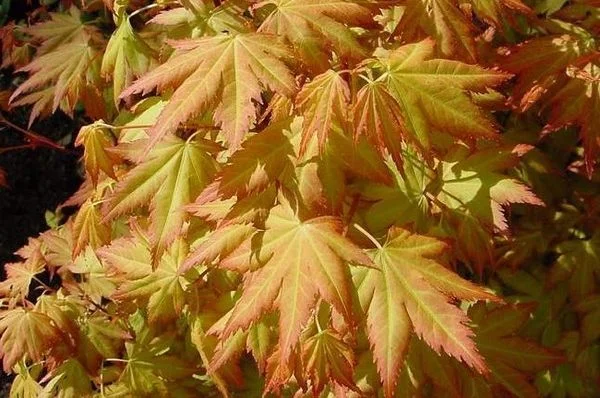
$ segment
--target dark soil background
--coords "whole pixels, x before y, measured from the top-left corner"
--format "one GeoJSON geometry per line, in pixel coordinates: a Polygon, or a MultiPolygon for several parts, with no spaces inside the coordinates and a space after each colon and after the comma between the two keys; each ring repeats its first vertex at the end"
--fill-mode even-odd
{"type": "MultiPolygon", "coordinates": [[[[36,123],[30,128],[34,132],[66,145],[66,151],[61,151],[45,148],[18,150],[0,153],[0,168],[5,169],[8,187],[0,187],[0,278],[4,279],[4,263],[19,260],[13,253],[27,242],[28,237],[34,237],[48,228],[45,219],[46,210],[54,211],[57,206],[71,196],[82,182],[78,162],[81,153],[73,149],[72,143],[81,123],[73,120],[62,112],[58,112],[52,116],[36,123]]],[[[0,148],[26,144],[22,134],[6,126],[0,124],[0,148]]],[[[33,9],[35,5],[27,5],[27,1],[12,1],[8,20],[19,20],[25,18],[27,11],[33,9]]],[[[28,108],[2,113],[7,120],[26,129],[28,118],[28,108]]],[[[0,89],[13,89],[14,72],[10,70],[1,70],[0,75],[0,89]]],[[[0,397],[9,397],[10,383],[15,375],[6,375],[0,369],[0,397]]]]}

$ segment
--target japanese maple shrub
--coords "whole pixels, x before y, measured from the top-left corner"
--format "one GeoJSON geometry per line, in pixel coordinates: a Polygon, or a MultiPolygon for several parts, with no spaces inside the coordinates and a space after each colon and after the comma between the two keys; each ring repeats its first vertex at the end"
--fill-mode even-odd
{"type": "Polygon", "coordinates": [[[17,373],[10,393],[17,397],[259,396],[414,397],[591,397],[600,395],[600,289],[600,187],[595,165],[600,147],[600,5],[597,1],[443,0],[97,1],[54,1],[3,32],[3,65],[19,67],[11,106],[31,106],[31,121],[59,110],[90,118],[76,136],[87,178],[79,191],[61,207],[77,207],[76,213],[29,242],[18,254],[23,261],[5,265],[7,279],[1,283],[0,348],[4,371],[17,373]]]}

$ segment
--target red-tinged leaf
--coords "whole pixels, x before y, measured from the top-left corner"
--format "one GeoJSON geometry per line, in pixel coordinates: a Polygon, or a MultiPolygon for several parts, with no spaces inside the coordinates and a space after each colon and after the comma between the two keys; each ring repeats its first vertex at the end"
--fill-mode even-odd
{"type": "Polygon", "coordinates": [[[315,307],[317,298],[321,297],[336,309],[348,323],[353,324],[350,291],[350,276],[346,262],[370,264],[368,257],[353,244],[340,234],[341,228],[339,221],[331,217],[320,217],[301,222],[288,206],[280,205],[272,210],[266,222],[264,235],[253,238],[257,245],[248,245],[245,253],[238,254],[239,262],[229,261],[227,268],[245,271],[248,267],[259,268],[255,271],[245,276],[242,296],[236,303],[222,336],[227,337],[240,328],[246,328],[269,310],[278,309],[280,314],[279,323],[279,343],[282,364],[288,360],[312,311],[315,307]]]}
{"type": "Polygon", "coordinates": [[[476,31],[475,27],[463,13],[454,0],[435,0],[431,1],[421,0],[409,0],[406,4],[406,8],[393,34],[394,36],[398,35],[405,42],[413,42],[428,36],[434,38],[441,53],[445,56],[453,56],[463,59],[468,62],[473,62],[477,60],[477,53],[475,43],[475,37],[476,31]]]}
{"type": "Polygon", "coordinates": [[[512,25],[517,25],[516,17],[520,14],[530,17],[534,17],[534,11],[520,0],[502,0],[498,1],[488,0],[470,0],[469,2],[472,4],[474,13],[481,19],[494,26],[498,29],[502,29],[504,23],[508,22],[512,25]]]}
{"type": "Polygon", "coordinates": [[[210,185],[199,197],[197,201],[204,202],[207,196],[214,197],[228,198],[235,196],[240,199],[263,190],[268,186],[273,183],[284,173],[291,170],[294,166],[291,159],[294,155],[294,149],[290,140],[299,132],[299,124],[297,120],[290,125],[290,119],[284,122],[271,125],[264,130],[250,137],[242,144],[242,148],[234,153],[229,159],[228,164],[216,175],[217,185],[210,185]]]}
{"type": "Polygon", "coordinates": [[[191,254],[182,265],[182,271],[184,272],[194,266],[199,264],[208,265],[215,261],[225,258],[243,242],[249,238],[256,230],[251,225],[245,224],[231,224],[218,229],[211,233],[191,254]]]}
{"type": "Polygon", "coordinates": [[[9,297],[13,301],[23,301],[29,295],[30,286],[36,275],[44,271],[45,269],[43,262],[29,260],[18,263],[8,263],[4,265],[5,275],[6,275],[4,280],[0,282],[0,295],[4,297],[9,297]]]}
{"type": "MultiPolygon", "coordinates": [[[[99,64],[98,51],[93,43],[85,37],[81,37],[35,59],[19,70],[33,75],[15,90],[10,99],[13,105],[20,105],[36,103],[36,110],[30,114],[29,125],[31,125],[37,116],[48,113],[48,109],[55,112],[59,107],[68,114],[72,113],[78,101],[87,97],[98,99],[97,91],[99,86],[99,64]]],[[[102,106],[104,102],[96,101],[96,106],[102,106]]],[[[90,112],[93,117],[102,117],[96,113],[90,112]]],[[[89,111],[95,109],[90,106],[89,111]]]]}
{"type": "Polygon", "coordinates": [[[594,50],[585,36],[571,35],[552,35],[534,39],[519,45],[509,50],[507,59],[501,61],[502,68],[517,75],[517,84],[513,90],[512,101],[521,111],[525,111],[544,96],[546,92],[556,84],[564,83],[568,78],[564,73],[566,69],[580,58],[585,56],[594,50]]]}
{"type": "Polygon", "coordinates": [[[367,314],[368,336],[386,396],[391,397],[394,393],[405,351],[408,345],[410,335],[413,331],[438,353],[442,350],[472,367],[480,373],[485,373],[487,369],[472,340],[473,332],[467,327],[468,319],[463,312],[451,304],[445,294],[468,299],[489,299],[493,297],[490,293],[452,274],[442,265],[435,260],[445,250],[445,245],[435,239],[412,234],[406,230],[391,229],[386,244],[380,249],[374,251],[373,258],[379,269],[359,270],[356,277],[361,305],[367,314]]]}
{"type": "Polygon", "coordinates": [[[322,72],[329,68],[329,60],[332,54],[328,50],[329,46],[333,47],[337,55],[349,59],[355,60],[364,55],[364,51],[357,39],[355,33],[350,30],[347,25],[357,24],[368,25],[372,23],[373,14],[365,2],[353,1],[325,0],[276,0],[267,2],[260,2],[259,6],[273,5],[270,12],[259,28],[259,31],[275,34],[284,37],[296,47],[300,53],[302,61],[317,73],[322,72]]]}
{"type": "Polygon", "coordinates": [[[253,127],[256,120],[256,111],[253,101],[261,103],[261,93],[267,89],[289,96],[295,92],[295,80],[282,60],[289,59],[291,55],[288,49],[276,40],[275,36],[256,33],[249,33],[234,36],[222,35],[172,43],[177,51],[171,59],[139,79],[122,93],[120,97],[128,97],[137,93],[145,94],[156,88],[161,93],[170,88],[175,88],[173,95],[159,116],[155,126],[150,130],[150,141],[148,146],[152,147],[166,135],[174,131],[183,123],[196,116],[214,109],[214,120],[225,133],[231,149],[237,149],[247,133],[253,127]]]}
{"type": "Polygon", "coordinates": [[[349,346],[341,340],[333,330],[325,330],[308,338],[302,345],[302,350],[303,365],[307,374],[307,378],[311,381],[313,394],[317,397],[330,380],[354,390],[356,387],[353,379],[354,357],[353,352],[349,346]]]}
{"type": "Polygon", "coordinates": [[[401,145],[402,141],[408,139],[400,106],[397,102],[389,93],[382,83],[370,82],[362,87],[358,94],[356,102],[352,110],[355,129],[355,137],[365,134],[384,157],[386,148],[390,153],[398,165],[401,164],[401,145]]]}
{"type": "Polygon", "coordinates": [[[302,113],[303,117],[302,138],[299,154],[302,156],[313,136],[317,137],[319,152],[323,152],[327,138],[335,125],[344,127],[347,119],[347,110],[350,99],[350,91],[348,85],[341,74],[330,69],[314,78],[312,81],[304,85],[296,98],[296,105],[302,113]]]}
{"type": "Polygon", "coordinates": [[[580,69],[574,69],[566,72],[572,78],[545,104],[550,110],[550,116],[544,132],[553,131],[574,124],[580,128],[580,134],[585,152],[584,156],[587,172],[590,177],[600,154],[600,119],[594,115],[600,110],[600,62],[586,64],[580,69]]]}
{"type": "Polygon", "coordinates": [[[135,238],[121,238],[112,242],[110,246],[103,247],[97,250],[97,254],[114,274],[127,280],[133,280],[142,278],[152,272],[152,259],[150,250],[147,243],[135,238]]]}
{"type": "Polygon", "coordinates": [[[63,338],[59,330],[54,324],[51,318],[39,312],[20,308],[0,312],[0,333],[2,336],[0,339],[0,356],[3,357],[3,366],[4,372],[9,373],[16,362],[22,359],[24,355],[34,361],[39,361],[43,359],[43,355],[51,348],[63,338]]]}

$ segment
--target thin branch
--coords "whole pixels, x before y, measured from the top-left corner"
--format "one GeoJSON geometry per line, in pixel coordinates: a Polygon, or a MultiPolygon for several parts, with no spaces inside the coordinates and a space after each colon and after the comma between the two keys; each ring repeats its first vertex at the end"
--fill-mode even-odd
{"type": "Polygon", "coordinates": [[[379,242],[368,232],[362,227],[359,224],[355,223],[352,225],[366,237],[379,249],[383,249],[383,248],[379,242]]]}
{"type": "Polygon", "coordinates": [[[60,145],[49,139],[43,136],[33,132],[29,130],[24,129],[18,126],[7,120],[0,111],[0,123],[1,123],[23,134],[31,143],[31,147],[35,148],[39,146],[44,146],[55,149],[63,151],[65,150],[64,146],[60,145]]]}

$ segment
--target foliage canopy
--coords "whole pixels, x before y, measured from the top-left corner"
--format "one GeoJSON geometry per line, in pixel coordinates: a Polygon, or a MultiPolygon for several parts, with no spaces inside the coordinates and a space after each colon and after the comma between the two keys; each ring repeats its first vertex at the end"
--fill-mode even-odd
{"type": "Polygon", "coordinates": [[[593,397],[600,393],[600,178],[595,168],[600,150],[600,5],[597,1],[497,0],[314,0],[48,1],[25,21],[7,24],[2,31],[3,67],[17,70],[9,106],[30,106],[30,122],[59,110],[87,122],[76,135],[87,180],[63,206],[78,210],[18,251],[21,261],[5,265],[7,277],[0,284],[0,353],[5,371],[17,373],[11,392],[14,396],[105,397],[140,396],[314,396],[593,397]]]}

